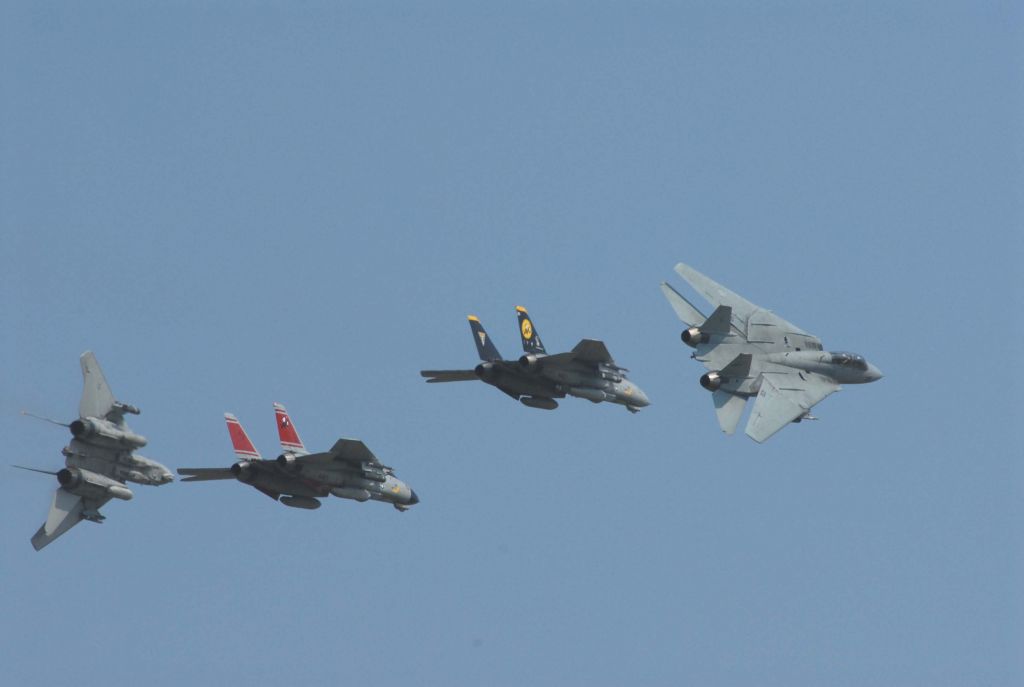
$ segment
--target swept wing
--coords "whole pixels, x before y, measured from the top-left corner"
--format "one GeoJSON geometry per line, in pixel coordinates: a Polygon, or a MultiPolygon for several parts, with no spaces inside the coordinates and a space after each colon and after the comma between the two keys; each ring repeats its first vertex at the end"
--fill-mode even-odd
{"type": "Polygon", "coordinates": [[[543,360],[545,366],[563,364],[573,361],[594,365],[601,364],[616,365],[603,341],[583,339],[569,352],[545,356],[543,360]]]}
{"type": "MultiPolygon", "coordinates": [[[[768,310],[754,304],[684,263],[678,263],[674,269],[677,273],[716,307],[727,306],[731,308],[733,332],[757,350],[764,352],[771,352],[796,349],[813,350],[822,350],[821,340],[768,310]]],[[[662,287],[666,297],[682,320],[688,309],[679,302],[689,305],[680,295],[669,287],[662,287]]],[[[700,354],[702,347],[697,347],[700,354]]]]}
{"type": "Polygon", "coordinates": [[[84,518],[101,519],[97,511],[110,500],[110,497],[95,499],[78,496],[60,487],[55,492],[46,521],[31,539],[31,543],[37,552],[65,533],[84,518]]]}
{"type": "Polygon", "coordinates": [[[360,440],[342,438],[337,441],[329,451],[301,456],[296,460],[306,463],[329,463],[340,462],[358,465],[367,464],[380,467],[380,462],[368,447],[360,440]]]}
{"type": "Polygon", "coordinates": [[[812,407],[832,393],[840,389],[840,385],[824,376],[779,365],[768,364],[764,367],[762,382],[746,428],[746,434],[759,443],[764,442],[791,422],[805,416],[812,407]]]}

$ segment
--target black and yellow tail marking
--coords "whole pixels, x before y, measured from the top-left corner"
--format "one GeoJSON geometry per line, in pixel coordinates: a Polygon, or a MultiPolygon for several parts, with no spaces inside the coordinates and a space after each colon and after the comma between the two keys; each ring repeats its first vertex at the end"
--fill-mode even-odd
{"type": "Polygon", "coordinates": [[[524,352],[536,354],[547,354],[538,332],[525,308],[521,306],[516,306],[521,339],[524,352]]]}
{"type": "Polygon", "coordinates": [[[481,360],[486,361],[498,361],[503,359],[477,317],[469,314],[468,319],[477,349],[481,360]]]}

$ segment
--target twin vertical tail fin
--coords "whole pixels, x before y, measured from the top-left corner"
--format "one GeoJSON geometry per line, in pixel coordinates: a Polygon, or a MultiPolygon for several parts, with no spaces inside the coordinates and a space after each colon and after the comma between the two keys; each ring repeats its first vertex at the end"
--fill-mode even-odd
{"type": "Polygon", "coordinates": [[[246,461],[261,460],[261,456],[236,417],[230,413],[225,413],[225,418],[234,451],[239,460],[246,461]]]}
{"type": "Polygon", "coordinates": [[[304,455],[308,454],[284,406],[279,403],[274,403],[275,414],[281,447],[286,453],[290,453],[294,455],[304,455]]]}
{"type": "Polygon", "coordinates": [[[546,351],[539,335],[539,334],[525,308],[521,306],[516,306],[519,328],[521,336],[522,347],[525,353],[532,354],[546,355],[546,351]]]}
{"type": "Polygon", "coordinates": [[[477,317],[469,314],[468,319],[480,359],[484,361],[499,361],[503,359],[477,317]]]}

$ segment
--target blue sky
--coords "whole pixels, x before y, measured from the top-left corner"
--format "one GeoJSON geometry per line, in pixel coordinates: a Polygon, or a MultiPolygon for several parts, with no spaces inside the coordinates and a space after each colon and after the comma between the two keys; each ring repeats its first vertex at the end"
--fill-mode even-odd
{"type": "Polygon", "coordinates": [[[410,512],[334,499],[315,513],[284,508],[237,483],[137,487],[134,502],[109,504],[104,526],[85,523],[38,555],[27,542],[44,517],[54,484],[43,476],[2,469],[0,663],[6,684],[92,686],[144,679],[149,685],[327,683],[490,685],[1017,685],[1024,681],[1024,533],[1019,439],[1024,159],[1023,15],[1015,3],[372,3],[105,3],[99,6],[12,2],[0,7],[0,300],[0,422],[11,462],[58,468],[64,431],[17,415],[23,409],[71,420],[81,391],[78,354],[94,349],[117,396],[144,409],[131,425],[151,442],[142,452],[174,468],[231,464],[222,412],[235,412],[265,455],[277,455],[271,402],[285,402],[308,447],[327,447],[340,436],[359,437],[416,489],[423,502],[410,512]],[[788,428],[764,445],[721,434],[673,314],[656,287],[681,259],[822,338],[828,348],[860,351],[887,374],[879,384],[844,389],[817,408],[821,421],[788,428]],[[552,413],[527,409],[480,383],[427,387],[417,370],[476,364],[465,315],[478,314],[504,354],[517,354],[514,305],[528,306],[549,350],[566,350],[583,337],[601,338],[654,403],[639,414],[570,398],[552,413]]]}

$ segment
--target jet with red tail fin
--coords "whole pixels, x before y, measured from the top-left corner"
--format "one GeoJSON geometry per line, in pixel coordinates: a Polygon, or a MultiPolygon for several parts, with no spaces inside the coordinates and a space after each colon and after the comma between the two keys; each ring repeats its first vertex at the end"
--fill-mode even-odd
{"type": "Polygon", "coordinates": [[[329,451],[314,454],[307,451],[283,405],[275,402],[274,409],[282,452],[275,460],[264,460],[236,417],[228,412],[224,415],[237,462],[226,468],[182,468],[178,470],[183,482],[235,479],[254,488],[286,506],[313,510],[320,507],[322,498],[334,496],[363,502],[373,500],[392,504],[398,511],[404,511],[419,502],[418,495],[404,482],[396,477],[392,468],[381,463],[363,442],[355,439],[340,438],[329,451]]]}

